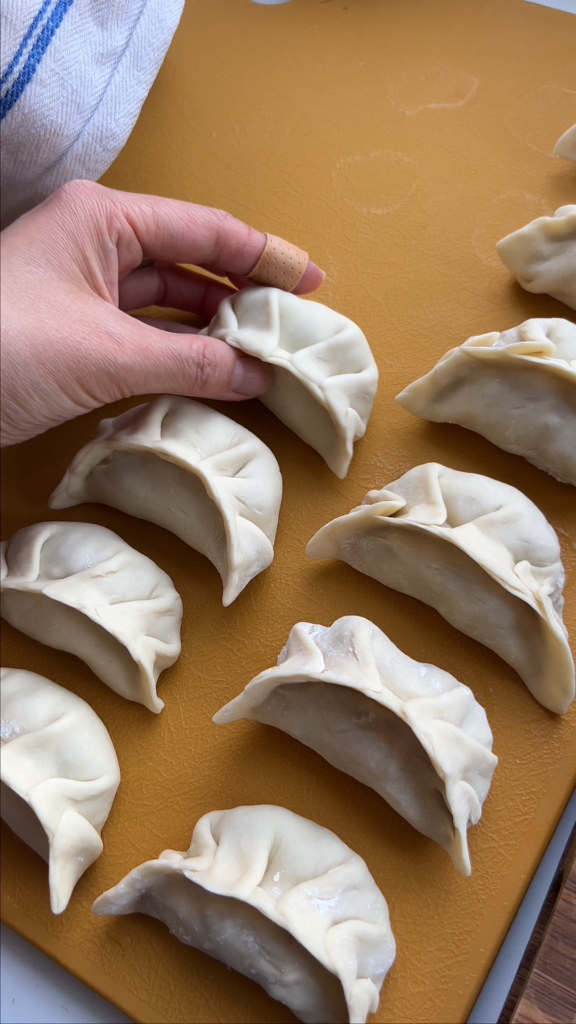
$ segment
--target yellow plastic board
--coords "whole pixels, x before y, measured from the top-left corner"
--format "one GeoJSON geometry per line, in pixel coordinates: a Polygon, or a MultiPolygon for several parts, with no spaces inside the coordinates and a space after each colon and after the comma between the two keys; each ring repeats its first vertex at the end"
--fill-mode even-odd
{"type": "MultiPolygon", "coordinates": [[[[559,533],[566,572],[566,623],[576,636],[576,491],[464,429],[420,422],[394,404],[394,395],[468,335],[512,327],[530,316],[576,316],[557,301],[523,292],[497,260],[493,242],[534,217],[575,200],[576,166],[551,157],[552,144],[576,118],[576,17],[517,0],[299,0],[275,7],[244,0],[188,0],[173,43],[127,146],[103,180],[112,187],[161,194],[225,208],[258,227],[295,241],[329,272],[318,298],[360,323],[370,342],[382,374],[373,414],[346,481],[336,480],[317,454],[288,431],[258,401],[222,408],[269,443],[280,463],[285,488],[274,562],[228,609],[222,609],[220,579],[210,563],[164,530],[96,504],[51,513],[46,500],[78,448],[94,435],[100,411],[3,453],[3,536],[44,518],[92,521],[109,527],[168,570],[184,600],[183,655],[159,682],[166,708],[158,717],[110,692],[79,660],[31,641],[3,623],[3,663],[43,673],[88,700],[109,728],[122,766],[122,784],[103,834],[105,853],[83,876],[63,917],[50,915],[46,867],[3,825],[3,920],[141,1022],[282,1022],[294,1017],[253,983],[173,939],[161,924],[141,915],[112,919],[90,916],[91,901],[134,866],[168,847],[186,850],[194,823],[204,812],[243,803],[277,802],[330,828],[365,858],[389,903],[399,956],[384,986],[376,1021],[439,1024],[464,1021],[574,784],[576,773],[576,704],[563,719],[540,708],[512,670],[489,651],[452,629],[434,610],[377,584],[344,565],[305,559],[304,544],[323,523],[359,503],[368,489],[384,485],[418,463],[433,460],[507,481],[535,501],[559,533]],[[470,686],[487,711],[500,761],[480,824],[469,833],[474,874],[467,880],[456,874],[445,852],[411,828],[378,797],[284,734],[247,722],[216,728],[210,717],[258,672],[272,664],[296,620],[330,623],[343,614],[367,615],[415,659],[437,663],[470,686]]],[[[105,410],[111,416],[138,401],[134,399],[105,410]]]]}

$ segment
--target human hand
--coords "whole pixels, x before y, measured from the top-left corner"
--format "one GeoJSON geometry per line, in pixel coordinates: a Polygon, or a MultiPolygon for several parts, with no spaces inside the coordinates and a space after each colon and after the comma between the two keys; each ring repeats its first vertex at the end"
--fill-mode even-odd
{"type": "MultiPolygon", "coordinates": [[[[129,316],[125,311],[152,305],[173,307],[211,319],[222,299],[234,289],[175,265],[189,262],[243,287],[265,246],[265,235],[221,211],[174,200],[115,191],[88,181],[70,182],[2,232],[2,445],[13,444],[34,436],[55,425],[120,398],[147,393],[165,393],[236,401],[260,395],[270,384],[269,367],[214,338],[198,337],[194,328],[170,322],[129,316]],[[145,256],[161,262],[137,270],[145,256]]],[[[310,261],[296,292],[311,292],[320,286],[324,273],[310,261]]]]}

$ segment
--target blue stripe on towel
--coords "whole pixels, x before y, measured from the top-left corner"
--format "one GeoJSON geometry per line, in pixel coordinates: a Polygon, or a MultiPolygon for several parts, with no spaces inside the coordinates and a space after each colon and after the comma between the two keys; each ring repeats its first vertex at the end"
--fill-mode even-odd
{"type": "Polygon", "coordinates": [[[18,100],[33,77],[55,33],[59,27],[65,15],[75,0],[57,0],[54,6],[31,47],[23,67],[0,100],[0,121],[2,121],[18,100]]]}
{"type": "Polygon", "coordinates": [[[44,0],[25,33],[19,46],[8,66],[0,78],[0,88],[3,87],[17,65],[32,35],[46,11],[52,0],[44,0]]]}

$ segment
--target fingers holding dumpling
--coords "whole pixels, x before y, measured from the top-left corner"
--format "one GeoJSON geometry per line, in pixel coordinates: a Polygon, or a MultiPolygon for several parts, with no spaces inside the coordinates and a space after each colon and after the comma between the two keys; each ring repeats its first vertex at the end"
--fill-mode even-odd
{"type": "Polygon", "coordinates": [[[319,303],[303,299],[277,288],[249,287],[225,298],[210,324],[203,332],[267,363],[273,372],[272,384],[259,398],[283,423],[320,454],[332,471],[340,478],[345,477],[352,459],[354,442],[365,434],[378,382],[378,371],[367,340],[358,325],[341,314],[319,303]]]}

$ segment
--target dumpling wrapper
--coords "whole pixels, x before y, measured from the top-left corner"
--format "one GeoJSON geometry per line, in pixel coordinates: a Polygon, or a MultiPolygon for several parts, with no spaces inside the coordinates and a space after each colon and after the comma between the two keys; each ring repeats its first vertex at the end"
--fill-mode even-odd
{"type": "Polygon", "coordinates": [[[1,615],[13,626],[42,643],[78,656],[115,692],[159,714],[164,705],[156,693],[157,680],[162,671],[175,663],[180,654],[181,600],[169,576],[150,559],[130,546],[112,531],[94,524],[58,522],[46,522],[23,528],[1,546],[1,615]]]}
{"type": "Polygon", "coordinates": [[[576,310],[576,205],[566,205],[556,210],[553,216],[540,217],[500,240],[496,245],[497,252],[504,265],[513,273],[521,286],[531,293],[547,293],[576,310]]]}
{"type": "Polygon", "coordinates": [[[496,332],[470,338],[460,346],[447,352],[430,372],[411,384],[396,397],[396,401],[406,410],[427,420],[454,423],[475,431],[503,449],[523,457],[558,480],[576,485],[576,325],[564,319],[531,319],[500,334],[496,332]]]}
{"type": "Polygon", "coordinates": [[[340,478],[345,478],[353,453],[354,441],[364,436],[378,382],[378,371],[365,335],[355,323],[328,307],[281,290],[267,287],[249,287],[241,290],[223,300],[209,326],[200,333],[214,337],[270,365],[274,374],[272,385],[259,398],[283,423],[320,454],[332,471],[340,478]]]}
{"type": "Polygon", "coordinates": [[[113,419],[102,420],[96,437],[77,454],[48,502],[51,508],[60,509],[91,501],[109,505],[131,515],[161,525],[212,561],[224,583],[223,604],[228,606],[254,577],[271,564],[282,491],[282,479],[275,456],[260,439],[233,420],[202,404],[183,397],[161,396],[150,403],[140,405],[113,419]]]}
{"type": "Polygon", "coordinates": [[[2,668],[0,672],[1,714],[1,769],[2,791],[1,816],[15,833],[48,862],[51,910],[58,915],[66,908],[75,885],[84,872],[102,854],[103,846],[100,834],[109,814],[120,780],[118,760],[108,731],[91,707],[80,697],[38,674],[18,669],[2,668]]]}
{"type": "Polygon", "coordinates": [[[564,133],[557,141],[554,147],[553,152],[556,156],[576,161],[576,123],[564,133]]]}
{"type": "Polygon", "coordinates": [[[345,615],[329,627],[303,622],[294,625],[275,667],[262,672],[247,685],[243,692],[214,715],[213,722],[223,724],[245,718],[277,727],[321,754],[329,763],[378,792],[406,821],[447,850],[457,870],[467,877],[471,872],[467,840],[467,827],[478,822],[498,758],[491,752],[492,736],[484,709],[477,703],[471,690],[437,666],[418,663],[399,650],[382,631],[366,618],[345,615]]]}
{"type": "Polygon", "coordinates": [[[369,491],[361,505],[320,529],[307,545],[306,553],[313,558],[338,558],[385,585],[425,602],[462,632],[490,648],[517,671],[534,697],[546,708],[561,715],[574,698],[574,666],[562,617],[564,575],[557,536],[539,509],[522,492],[506,484],[481,475],[456,471],[433,462],[415,467],[383,489],[369,491]]]}
{"type": "Polygon", "coordinates": [[[285,1004],[304,1022],[364,1024],[367,1014],[377,1009],[381,985],[395,957],[395,943],[390,926],[387,904],[363,860],[332,832],[284,808],[271,805],[255,805],[210,812],[197,821],[187,853],[165,850],[158,859],[143,863],[95,901],[92,910],[101,915],[141,912],[161,920],[181,942],[200,949],[262,985],[271,997],[285,1004]]]}

